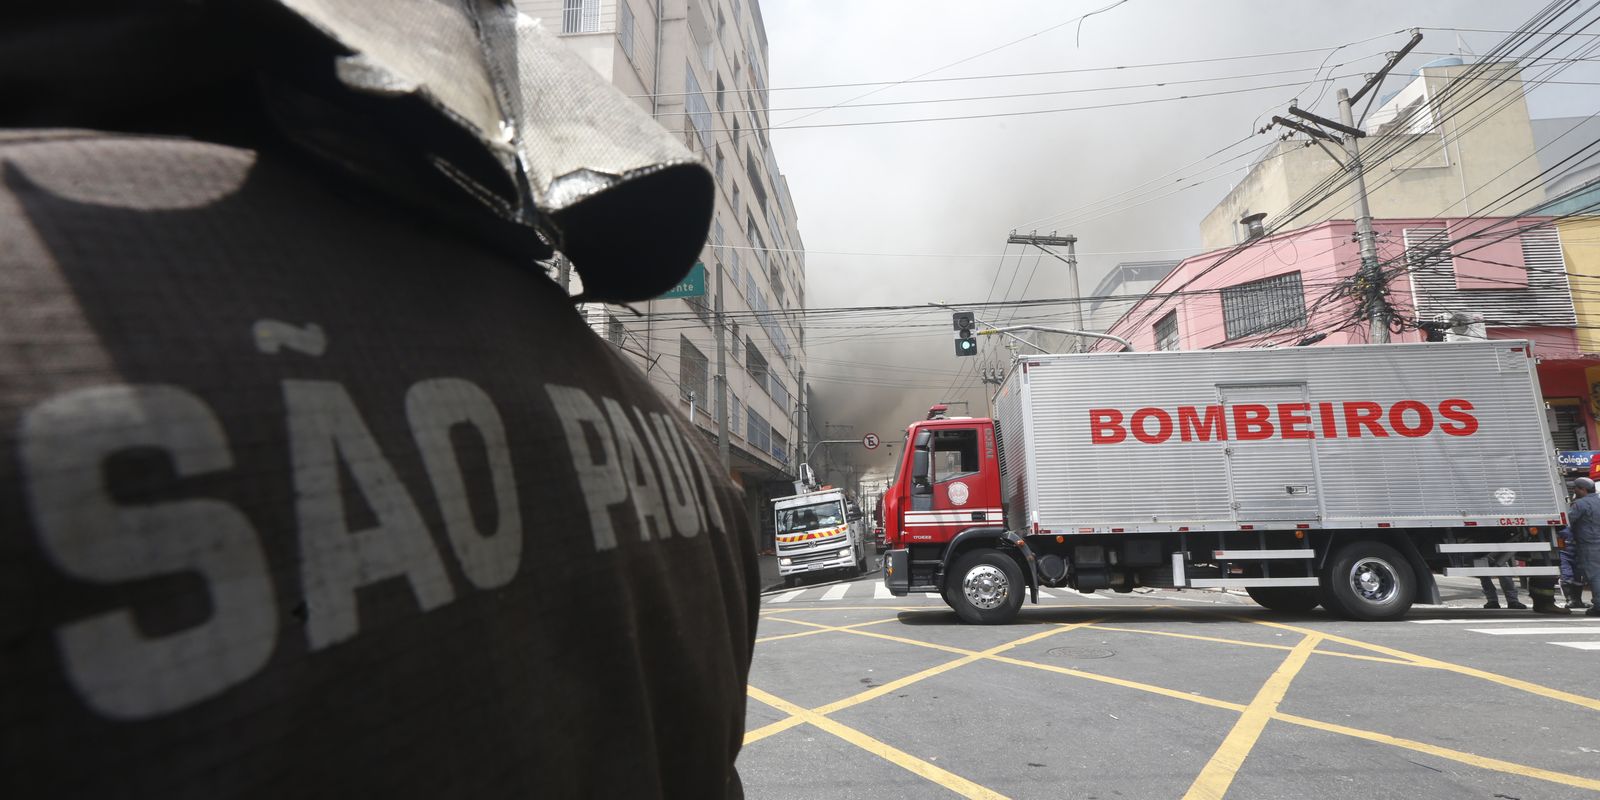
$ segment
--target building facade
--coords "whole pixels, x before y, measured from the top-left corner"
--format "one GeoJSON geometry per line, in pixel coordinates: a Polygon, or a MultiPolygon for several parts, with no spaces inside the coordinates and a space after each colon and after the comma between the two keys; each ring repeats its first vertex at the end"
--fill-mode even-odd
{"type": "MultiPolygon", "coordinates": [[[[1562,451],[1586,451],[1600,444],[1596,413],[1600,406],[1600,367],[1581,333],[1591,323],[1581,319],[1571,274],[1576,263],[1563,242],[1563,231],[1548,217],[1375,219],[1379,261],[1385,273],[1389,304],[1405,329],[1390,333],[1392,342],[1428,341],[1419,323],[1451,324],[1450,337],[1531,340],[1548,408],[1553,447],[1562,451]]],[[[1363,294],[1354,221],[1338,220],[1266,237],[1243,249],[1227,247],[1186,259],[1108,330],[1129,339],[1135,350],[1176,350],[1368,343],[1369,327],[1360,317],[1363,294]]],[[[1107,352],[1115,347],[1102,341],[1095,349],[1107,352]]]]}
{"type": "MultiPolygon", "coordinates": [[[[1382,101],[1361,123],[1369,135],[1363,146],[1384,136],[1386,157],[1369,164],[1366,179],[1372,216],[1398,218],[1448,215],[1462,217],[1512,213],[1542,200],[1540,160],[1529,155],[1539,150],[1517,64],[1463,65],[1459,59],[1443,59],[1418,70],[1409,83],[1382,101]],[[1509,192],[1521,192],[1531,182],[1534,186],[1510,209],[1494,207],[1509,192]],[[1451,83],[1470,69],[1487,71],[1469,74],[1463,82],[1451,83]]],[[[1246,217],[1265,213],[1264,225],[1270,230],[1300,197],[1344,169],[1327,151],[1299,139],[1280,142],[1266,153],[1201,222],[1202,244],[1207,250],[1237,244],[1250,238],[1246,217]]],[[[1312,211],[1311,221],[1333,216],[1353,217],[1354,188],[1347,185],[1312,211]]]]}
{"type": "Polygon", "coordinates": [[[717,187],[715,213],[702,259],[703,291],[692,296],[651,300],[636,310],[592,303],[584,309],[594,329],[634,360],[663,394],[676,399],[708,438],[718,438],[718,404],[725,404],[732,476],[747,489],[755,516],[771,527],[760,499],[791,488],[797,463],[804,459],[805,431],[805,262],[797,213],[768,135],[767,40],[757,0],[518,0],[519,9],[561,35],[566,45],[674,133],[713,171],[717,187]],[[716,312],[720,301],[725,323],[719,332],[716,312]],[[719,334],[725,382],[719,380],[719,334]]]}

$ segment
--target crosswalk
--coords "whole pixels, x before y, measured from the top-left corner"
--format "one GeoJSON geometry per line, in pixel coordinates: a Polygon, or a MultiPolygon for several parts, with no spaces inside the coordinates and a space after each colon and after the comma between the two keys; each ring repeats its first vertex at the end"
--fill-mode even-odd
{"type": "Polygon", "coordinates": [[[1524,617],[1496,618],[1485,615],[1477,617],[1428,619],[1413,619],[1408,621],[1417,624],[1462,626],[1461,629],[1471,633],[1496,637],[1540,637],[1546,639],[1545,644],[1583,651],[1600,651],[1600,617],[1575,616],[1569,617],[1524,617]]]}

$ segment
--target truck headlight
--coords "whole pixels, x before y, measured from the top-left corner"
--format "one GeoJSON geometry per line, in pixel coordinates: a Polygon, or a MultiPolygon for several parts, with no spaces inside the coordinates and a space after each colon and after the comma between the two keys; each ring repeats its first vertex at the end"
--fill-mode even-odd
{"type": "Polygon", "coordinates": [[[852,553],[851,548],[844,548],[839,551],[838,555],[841,557],[849,557],[852,553]]]}
{"type": "Polygon", "coordinates": [[[792,558],[782,558],[779,560],[780,566],[792,566],[792,558]]]}

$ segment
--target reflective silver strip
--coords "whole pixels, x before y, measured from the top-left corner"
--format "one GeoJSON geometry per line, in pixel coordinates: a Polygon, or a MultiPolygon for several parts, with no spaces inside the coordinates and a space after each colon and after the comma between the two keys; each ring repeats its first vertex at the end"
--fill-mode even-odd
{"type": "Polygon", "coordinates": [[[1446,567],[1444,575],[1448,576],[1471,577],[1526,576],[1559,576],[1561,569],[1557,566],[1533,566],[1531,567],[1446,567]]]}
{"type": "Polygon", "coordinates": [[[1437,553],[1478,553],[1501,552],[1547,552],[1551,550],[1551,544],[1547,541],[1539,542],[1513,543],[1473,543],[1437,544],[1437,553]]]}
{"type": "Polygon", "coordinates": [[[1172,566],[1173,585],[1180,588],[1187,586],[1186,579],[1184,552],[1178,551],[1171,554],[1172,566]]]}
{"type": "Polygon", "coordinates": [[[1277,550],[1223,550],[1214,552],[1214,558],[1221,560],[1255,560],[1278,559],[1309,559],[1315,556],[1314,549],[1279,549],[1277,550]]]}
{"type": "Polygon", "coordinates": [[[1231,579],[1197,579],[1189,583],[1190,586],[1196,588],[1236,588],[1259,587],[1314,587],[1319,585],[1319,580],[1314,577],[1287,577],[1285,578],[1253,578],[1231,579]]]}

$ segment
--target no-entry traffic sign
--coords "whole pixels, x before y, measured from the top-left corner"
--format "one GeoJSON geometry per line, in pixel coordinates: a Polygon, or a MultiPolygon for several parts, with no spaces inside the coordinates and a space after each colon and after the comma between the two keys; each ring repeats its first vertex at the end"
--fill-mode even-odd
{"type": "Polygon", "coordinates": [[[879,446],[880,442],[879,437],[873,433],[869,433],[864,435],[861,441],[863,446],[869,450],[874,450],[879,446]]]}

